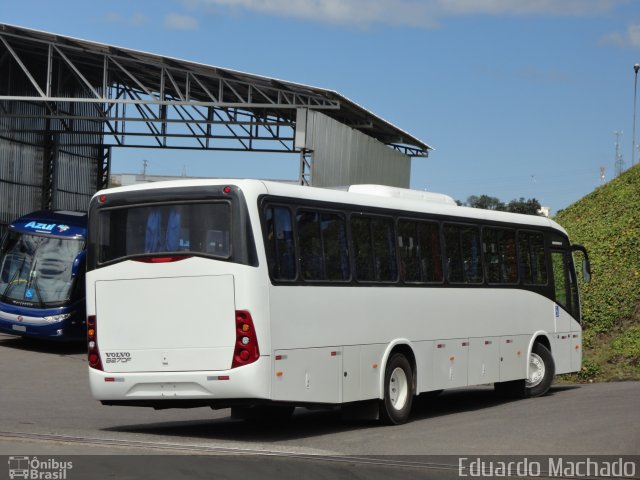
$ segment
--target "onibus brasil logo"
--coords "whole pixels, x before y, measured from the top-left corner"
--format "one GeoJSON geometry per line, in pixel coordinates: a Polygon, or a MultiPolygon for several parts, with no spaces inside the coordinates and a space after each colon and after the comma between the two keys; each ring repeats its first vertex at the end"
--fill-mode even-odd
{"type": "Polygon", "coordinates": [[[72,461],[60,461],[55,459],[49,458],[41,460],[36,457],[22,456],[9,456],[8,462],[9,476],[10,480],[17,479],[48,480],[67,480],[67,471],[73,468],[72,461]]]}

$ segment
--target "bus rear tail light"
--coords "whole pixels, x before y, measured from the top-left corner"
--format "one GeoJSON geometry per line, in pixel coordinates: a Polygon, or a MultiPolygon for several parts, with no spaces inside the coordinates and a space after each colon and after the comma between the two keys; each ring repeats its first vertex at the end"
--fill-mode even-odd
{"type": "Polygon", "coordinates": [[[91,315],[87,317],[87,345],[89,366],[97,370],[103,371],[103,368],[97,343],[97,319],[95,315],[91,315]]]}
{"type": "Polygon", "coordinates": [[[169,263],[184,260],[192,257],[189,255],[170,255],[166,256],[156,256],[146,257],[132,258],[132,260],[143,263],[169,263]]]}
{"type": "Polygon", "coordinates": [[[258,342],[252,318],[250,312],[245,310],[237,310],[235,319],[236,325],[236,339],[231,369],[255,362],[260,357],[258,342]]]}

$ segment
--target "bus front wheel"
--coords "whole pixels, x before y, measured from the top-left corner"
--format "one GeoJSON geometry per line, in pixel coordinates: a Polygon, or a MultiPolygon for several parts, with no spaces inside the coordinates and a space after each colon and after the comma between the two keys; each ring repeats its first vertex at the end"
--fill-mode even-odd
{"type": "Polygon", "coordinates": [[[551,352],[541,343],[537,342],[532,349],[527,367],[527,376],[524,380],[519,380],[496,383],[495,388],[497,394],[507,397],[526,398],[542,396],[548,392],[555,374],[555,366],[551,352]]]}
{"type": "Polygon", "coordinates": [[[391,355],[386,365],[384,379],[384,397],[380,402],[380,417],[383,422],[389,424],[401,424],[406,422],[410,415],[413,398],[413,377],[411,365],[405,356],[399,352],[391,355]]]}
{"type": "Polygon", "coordinates": [[[552,354],[542,343],[535,343],[529,358],[528,370],[524,388],[525,392],[525,397],[534,397],[541,396],[547,393],[552,383],[555,372],[555,367],[552,354]]]}

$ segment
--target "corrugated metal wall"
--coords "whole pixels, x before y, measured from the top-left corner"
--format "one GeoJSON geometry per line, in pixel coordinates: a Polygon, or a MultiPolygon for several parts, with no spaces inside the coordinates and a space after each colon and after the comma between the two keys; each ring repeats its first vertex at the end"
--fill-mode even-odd
{"type": "MultiPolygon", "coordinates": [[[[26,132],[23,126],[24,119],[10,118],[0,116],[0,234],[4,233],[6,225],[21,214],[41,208],[42,198],[44,146],[43,135],[39,133],[26,132]]],[[[10,114],[32,114],[40,111],[37,106],[23,103],[11,102],[3,102],[0,106],[2,112],[10,114]]],[[[43,130],[44,121],[33,119],[32,131],[43,130]]]]}
{"type": "MultiPolygon", "coordinates": [[[[102,124],[94,121],[74,119],[72,128],[76,131],[84,133],[72,135],[64,133],[62,122],[52,122],[55,142],[55,160],[53,174],[53,186],[52,209],[87,210],[91,196],[97,189],[99,164],[102,160],[103,150],[102,124]]],[[[63,108],[72,108],[75,116],[90,116],[95,114],[95,106],[88,103],[77,103],[71,106],[67,104],[63,108]]],[[[81,96],[77,91],[72,95],[81,96]]]]}
{"type": "MultiPolygon", "coordinates": [[[[7,225],[16,218],[32,211],[48,207],[56,209],[85,210],[98,182],[98,174],[104,151],[102,125],[98,122],[75,120],[63,124],[60,120],[46,120],[45,115],[52,113],[44,104],[15,101],[0,102],[0,235],[4,234],[7,225]]],[[[28,94],[30,86],[27,81],[20,81],[20,71],[5,58],[0,64],[0,90],[5,93],[18,96],[28,94]]],[[[73,115],[95,115],[95,107],[88,103],[54,105],[58,111],[69,111],[73,108],[73,115]]],[[[78,97],[84,96],[84,92],[72,83],[61,86],[66,92],[78,97]]]]}
{"type": "Polygon", "coordinates": [[[405,188],[409,188],[410,178],[411,158],[356,130],[342,124],[319,112],[299,109],[296,125],[296,147],[313,150],[313,159],[311,183],[317,187],[330,187],[357,184],[380,184],[405,188]]]}

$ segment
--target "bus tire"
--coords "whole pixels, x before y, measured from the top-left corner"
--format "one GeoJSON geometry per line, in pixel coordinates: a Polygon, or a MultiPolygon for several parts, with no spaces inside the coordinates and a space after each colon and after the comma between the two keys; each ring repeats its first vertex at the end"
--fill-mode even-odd
{"type": "Polygon", "coordinates": [[[555,366],[551,352],[541,343],[536,342],[533,347],[529,359],[527,373],[527,377],[524,382],[524,397],[536,397],[541,396],[547,393],[552,383],[555,373],[555,366]]]}
{"type": "Polygon", "coordinates": [[[380,418],[383,423],[390,424],[401,424],[406,423],[411,412],[411,408],[414,394],[413,387],[413,375],[411,365],[405,356],[399,352],[391,355],[385,367],[384,384],[384,397],[380,402],[380,418]]]}
{"type": "Polygon", "coordinates": [[[541,396],[547,393],[552,383],[555,372],[555,366],[551,352],[541,343],[537,342],[533,346],[527,367],[527,375],[526,379],[503,382],[498,382],[494,385],[496,394],[503,397],[512,398],[528,398],[541,396]]]}

